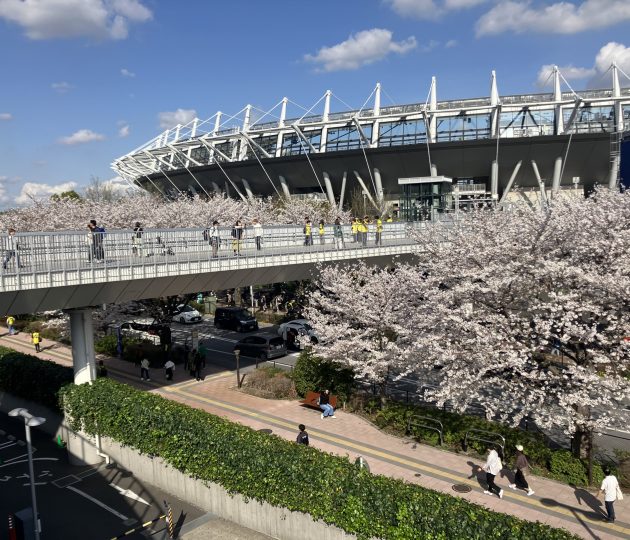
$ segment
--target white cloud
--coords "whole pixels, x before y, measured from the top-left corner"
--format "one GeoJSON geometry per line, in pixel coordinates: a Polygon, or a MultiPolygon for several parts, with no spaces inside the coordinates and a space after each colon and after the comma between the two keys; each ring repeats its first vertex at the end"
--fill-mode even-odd
{"type": "Polygon", "coordinates": [[[54,83],[51,84],[51,88],[54,90],[59,93],[67,93],[69,90],[73,88],[73,85],[72,85],[67,82],[63,81],[62,82],[54,83]]]}
{"type": "Polygon", "coordinates": [[[179,124],[186,124],[192,121],[197,115],[196,109],[182,109],[180,108],[175,111],[158,113],[159,125],[161,129],[169,129],[179,124]]]}
{"type": "MultiPolygon", "coordinates": [[[[626,47],[625,45],[615,42],[609,42],[601,48],[596,57],[595,62],[595,67],[598,72],[602,74],[608,70],[614,60],[617,64],[629,77],[630,75],[630,47],[626,47]]],[[[624,75],[620,75],[620,79],[622,79],[624,75]]],[[[626,78],[626,86],[628,82],[626,78]]]]}
{"type": "Polygon", "coordinates": [[[128,124],[124,124],[119,128],[118,132],[118,136],[122,138],[128,137],[130,133],[130,127],[128,124]]]}
{"type": "Polygon", "coordinates": [[[119,176],[116,176],[101,183],[104,187],[112,190],[115,194],[122,195],[130,191],[140,190],[141,189],[131,185],[130,183],[119,176]]]}
{"type": "Polygon", "coordinates": [[[454,39],[450,39],[452,40],[448,40],[445,45],[445,48],[452,48],[457,46],[458,45],[458,41],[454,39]]]}
{"type": "Polygon", "coordinates": [[[152,18],[152,12],[138,0],[0,0],[0,17],[21,26],[29,38],[36,40],[42,39],[86,37],[100,39],[123,39],[127,37],[129,22],[142,23],[152,18]]]}
{"type": "Polygon", "coordinates": [[[8,178],[7,176],[0,176],[0,203],[4,203],[8,201],[10,199],[9,198],[6,192],[6,188],[4,184],[4,182],[9,179],[8,178]]]}
{"type": "Polygon", "coordinates": [[[440,42],[435,40],[431,40],[425,45],[420,46],[420,51],[426,53],[430,52],[436,48],[440,45],[440,42]]]}
{"type": "Polygon", "coordinates": [[[120,71],[121,75],[122,75],[125,77],[133,78],[137,75],[133,72],[132,72],[125,68],[122,68],[120,71]]]}
{"type": "Polygon", "coordinates": [[[6,113],[0,113],[0,121],[8,121],[13,119],[13,117],[11,113],[6,113]]]}
{"type": "Polygon", "coordinates": [[[392,32],[385,29],[374,28],[370,30],[362,31],[350,36],[347,40],[329,47],[323,47],[314,55],[306,54],[304,59],[317,65],[323,71],[353,70],[365,65],[381,60],[391,53],[404,54],[417,47],[416,39],[412,36],[399,42],[392,41],[392,32]]]}
{"type": "Polygon", "coordinates": [[[59,143],[66,145],[73,145],[86,143],[88,142],[104,140],[105,136],[101,134],[96,133],[91,130],[87,129],[81,129],[70,135],[59,139],[59,143]]]}
{"type": "Polygon", "coordinates": [[[476,26],[476,32],[477,36],[497,34],[508,32],[522,33],[529,32],[564,34],[570,34],[612,26],[630,19],[630,2],[626,0],[585,0],[578,4],[565,1],[561,1],[538,7],[532,7],[531,1],[501,0],[478,20],[476,26]]]}
{"type": "Polygon", "coordinates": [[[67,191],[74,190],[77,186],[76,182],[69,181],[61,184],[55,185],[40,183],[27,182],[23,184],[19,195],[15,197],[14,202],[20,205],[24,205],[36,200],[49,197],[54,194],[59,194],[67,191]]]}
{"type": "Polygon", "coordinates": [[[470,8],[487,2],[489,0],[392,0],[384,0],[397,14],[403,17],[412,17],[418,19],[426,19],[430,20],[439,18],[448,11],[470,8]]]}
{"type": "MultiPolygon", "coordinates": [[[[570,65],[568,66],[559,66],[559,69],[562,75],[567,81],[581,80],[594,76],[597,70],[591,68],[577,67],[570,65]]],[[[553,87],[553,77],[551,76],[554,66],[551,64],[541,66],[538,73],[536,85],[541,88],[549,87],[553,87]]]]}

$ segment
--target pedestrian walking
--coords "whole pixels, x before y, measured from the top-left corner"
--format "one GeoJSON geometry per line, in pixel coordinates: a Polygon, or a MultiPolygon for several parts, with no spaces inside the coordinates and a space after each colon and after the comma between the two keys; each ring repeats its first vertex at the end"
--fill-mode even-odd
{"type": "Polygon", "coordinates": [[[510,489],[521,489],[527,492],[529,497],[535,493],[530,487],[526,478],[529,472],[529,464],[524,452],[524,447],[521,445],[516,445],[515,478],[514,483],[509,484],[510,489]]]}
{"type": "Polygon", "coordinates": [[[380,216],[375,216],[376,232],[375,241],[375,245],[380,246],[378,245],[382,245],[383,222],[380,216]]]}
{"type": "Polygon", "coordinates": [[[617,478],[613,475],[609,467],[605,467],[604,470],[605,477],[597,494],[598,498],[604,492],[604,499],[607,516],[605,520],[611,523],[614,523],[616,518],[614,507],[614,501],[623,499],[623,495],[620,489],[617,478]]]}
{"type": "Polygon", "coordinates": [[[362,246],[367,247],[368,238],[369,226],[371,222],[370,221],[368,217],[369,216],[364,216],[364,217],[361,224],[362,240],[362,246]]]}
{"type": "Polygon", "coordinates": [[[198,350],[193,350],[192,373],[194,377],[198,382],[202,379],[201,375],[203,360],[202,356],[198,350]]]}
{"type": "Polygon", "coordinates": [[[97,224],[96,220],[92,219],[90,221],[92,236],[92,242],[94,259],[98,261],[104,261],[105,257],[104,248],[104,243],[105,229],[97,224]]]}
{"type": "Polygon", "coordinates": [[[307,246],[312,246],[313,243],[312,238],[312,223],[309,217],[305,218],[305,224],[303,229],[304,237],[304,245],[307,246]]]}
{"type": "Polygon", "coordinates": [[[41,340],[40,333],[36,330],[31,333],[32,344],[33,343],[35,350],[37,353],[41,352],[40,349],[40,344],[41,340]]]}
{"type": "Polygon", "coordinates": [[[7,236],[4,243],[5,252],[3,262],[3,269],[7,270],[8,263],[15,258],[16,263],[19,269],[21,267],[20,260],[18,251],[19,247],[18,241],[15,237],[16,230],[13,228],[9,228],[7,231],[7,236]]]}
{"type": "Polygon", "coordinates": [[[205,242],[207,241],[212,251],[212,257],[215,258],[218,256],[218,252],[220,245],[220,241],[219,222],[216,220],[214,220],[209,228],[205,229],[203,233],[205,242]]]}
{"type": "Polygon", "coordinates": [[[262,248],[262,244],[263,228],[261,224],[258,219],[254,219],[252,225],[254,233],[256,249],[259,252],[262,248]]]}
{"type": "Polygon", "coordinates": [[[351,219],[351,231],[354,244],[358,242],[359,226],[359,222],[358,218],[354,217],[352,218],[351,219]]]}
{"type": "Polygon", "coordinates": [[[173,378],[174,373],[175,369],[175,365],[172,360],[169,359],[164,365],[165,371],[165,376],[166,380],[172,380],[173,378]]]}
{"type": "Polygon", "coordinates": [[[141,361],[141,380],[151,381],[150,380],[149,371],[150,363],[148,359],[144,357],[141,361]]]}
{"type": "Polygon", "coordinates": [[[10,335],[12,335],[16,334],[14,324],[15,326],[15,318],[10,315],[6,317],[6,323],[8,328],[9,334],[10,335]]]}
{"type": "Polygon", "coordinates": [[[244,227],[241,220],[237,220],[234,225],[232,229],[232,244],[234,256],[241,256],[241,251],[242,241],[244,233],[244,227]]]}
{"type": "Polygon", "coordinates": [[[336,418],[334,414],[334,409],[330,403],[330,391],[327,389],[320,393],[319,406],[322,411],[321,418],[324,419],[325,417],[336,418]]]}
{"type": "Polygon", "coordinates": [[[142,249],[143,239],[143,228],[140,222],[136,222],[133,230],[132,237],[132,254],[135,256],[142,257],[143,253],[142,249]]]}
{"type": "Polygon", "coordinates": [[[488,495],[496,493],[499,498],[503,499],[503,489],[501,489],[495,484],[494,480],[497,474],[502,470],[503,466],[500,457],[495,449],[489,448],[486,463],[478,469],[486,472],[486,481],[489,487],[483,492],[488,495]]]}
{"type": "Polygon", "coordinates": [[[341,223],[340,218],[336,218],[333,228],[333,234],[335,242],[336,249],[343,249],[344,247],[343,229],[341,223]]]}
{"type": "Polygon", "coordinates": [[[301,424],[298,426],[299,432],[296,439],[297,444],[299,444],[309,446],[309,436],[307,432],[306,433],[306,428],[304,424],[301,424]]]}
{"type": "Polygon", "coordinates": [[[323,220],[320,220],[318,227],[318,230],[320,245],[324,245],[325,243],[325,224],[323,220]]]}

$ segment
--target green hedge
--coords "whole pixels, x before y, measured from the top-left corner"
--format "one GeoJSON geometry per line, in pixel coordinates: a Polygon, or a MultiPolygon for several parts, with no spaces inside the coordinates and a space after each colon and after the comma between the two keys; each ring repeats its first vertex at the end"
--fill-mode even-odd
{"type": "Polygon", "coordinates": [[[18,352],[4,347],[0,347],[0,389],[5,390],[15,396],[31,400],[55,410],[60,410],[58,395],[59,390],[64,386],[73,382],[73,369],[59,365],[50,361],[42,360],[34,356],[18,352]]]}
{"type": "Polygon", "coordinates": [[[73,427],[95,435],[96,430],[121,444],[132,447],[147,455],[161,457],[170,465],[191,477],[220,484],[228,491],[277,506],[304,512],[365,539],[374,537],[399,540],[434,539],[561,539],[576,538],[565,531],[490,511],[467,501],[388,477],[373,475],[355,467],[348,459],[292,443],[278,437],[264,434],[207,413],[107,379],[99,379],[93,385],[67,386],[62,392],[65,408],[73,419],[73,427]]]}
{"type": "Polygon", "coordinates": [[[331,390],[331,393],[337,395],[341,401],[347,401],[351,394],[354,384],[354,374],[351,369],[340,364],[323,360],[312,353],[310,348],[301,352],[292,372],[292,377],[294,381],[298,395],[305,396],[308,391],[321,391],[327,388],[331,390]]]}

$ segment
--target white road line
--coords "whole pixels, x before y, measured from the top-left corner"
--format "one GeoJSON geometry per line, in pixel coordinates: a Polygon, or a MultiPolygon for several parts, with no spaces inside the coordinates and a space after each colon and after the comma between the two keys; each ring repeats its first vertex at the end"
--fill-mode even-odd
{"type": "Polygon", "coordinates": [[[120,518],[121,520],[126,521],[128,518],[124,515],[118,512],[104,503],[96,499],[84,492],[72,486],[68,486],[65,488],[71,490],[79,495],[80,495],[96,504],[106,510],[120,518]]]}
{"type": "MultiPolygon", "coordinates": [[[[46,482],[34,482],[33,485],[37,486],[41,485],[45,485],[48,483],[46,482]]],[[[32,484],[28,483],[26,483],[22,485],[25,486],[29,486],[32,484]]]]}
{"type": "Polygon", "coordinates": [[[8,442],[0,445],[0,450],[2,450],[6,448],[8,448],[12,446],[17,445],[17,442],[8,442]]]}
{"type": "MultiPolygon", "coordinates": [[[[26,460],[16,461],[12,461],[11,463],[7,463],[0,465],[0,468],[2,468],[14,465],[21,463],[25,463],[29,460],[24,459],[26,460]]],[[[58,458],[49,458],[44,457],[40,458],[33,458],[33,461],[58,461],[58,458]]]]}
{"type": "Polygon", "coordinates": [[[149,506],[151,505],[151,503],[142,498],[142,497],[131,490],[122,488],[114,483],[110,483],[110,486],[117,490],[120,494],[133,500],[135,500],[149,506]]]}

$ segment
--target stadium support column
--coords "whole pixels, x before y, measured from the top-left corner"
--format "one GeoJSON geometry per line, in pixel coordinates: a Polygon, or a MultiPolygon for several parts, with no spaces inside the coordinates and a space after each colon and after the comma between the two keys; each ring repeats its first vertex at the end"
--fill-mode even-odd
{"type": "Polygon", "coordinates": [[[380,82],[376,84],[374,95],[374,99],[373,116],[375,120],[373,124],[372,131],[371,143],[374,147],[377,143],[379,135],[379,122],[378,117],[380,116],[381,100],[381,86],[380,82]]]}
{"type": "Polygon", "coordinates": [[[335,205],[335,201],[334,194],[331,181],[329,175],[325,170],[323,173],[323,177],[327,195],[329,203],[333,208],[335,205]]]}
{"type": "Polygon", "coordinates": [[[283,176],[279,176],[279,178],[281,186],[284,196],[288,199],[290,199],[291,195],[290,190],[288,184],[286,180],[283,176]]]}
{"type": "MultiPolygon", "coordinates": [[[[246,134],[249,130],[251,114],[251,110],[252,106],[248,104],[245,108],[244,120],[243,122],[242,131],[246,134]]],[[[238,159],[240,161],[244,160],[247,154],[247,150],[248,146],[245,141],[241,140],[240,145],[240,150],[238,159]]]]}
{"type": "Polygon", "coordinates": [[[245,190],[247,197],[247,199],[251,201],[252,200],[254,199],[254,195],[248,182],[246,179],[241,179],[241,181],[245,190]]]}
{"type": "Polygon", "coordinates": [[[507,197],[510,192],[519,171],[523,161],[519,161],[515,166],[500,200],[498,204],[503,204],[507,197]]]}
{"type": "Polygon", "coordinates": [[[218,195],[221,195],[221,190],[217,183],[213,181],[212,182],[213,191],[218,195]]]}
{"type": "Polygon", "coordinates": [[[552,180],[552,198],[556,197],[560,189],[561,182],[562,164],[562,157],[558,156],[554,163],[553,175],[552,180]]]}
{"type": "Polygon", "coordinates": [[[621,95],[621,91],[619,77],[619,69],[615,60],[611,65],[612,83],[612,97],[616,98],[615,105],[615,113],[616,131],[623,132],[624,128],[623,107],[620,99],[621,95]]]}
{"type": "Polygon", "coordinates": [[[93,326],[92,317],[92,308],[69,309],[70,322],[74,375],[74,383],[79,384],[94,381],[96,377],[93,326]]]}
{"type": "Polygon", "coordinates": [[[376,191],[376,195],[377,201],[381,206],[383,201],[384,196],[381,176],[379,168],[374,168],[374,176],[376,191]]]}
{"type": "Polygon", "coordinates": [[[562,110],[562,96],[560,80],[560,72],[557,66],[554,65],[552,74],[553,76],[553,97],[555,104],[555,120],[556,134],[560,135],[564,133],[564,120],[562,110]]]}
{"type": "Polygon", "coordinates": [[[429,143],[435,143],[437,139],[437,90],[436,86],[437,84],[435,75],[431,80],[429,107],[430,114],[429,119],[429,143]]]}
{"type": "Polygon", "coordinates": [[[436,177],[438,175],[437,166],[435,163],[431,163],[431,175],[432,177],[436,177]]]}
{"type": "Polygon", "coordinates": [[[500,110],[499,96],[496,79],[496,72],[493,70],[491,73],[491,83],[490,98],[492,110],[491,117],[491,135],[494,139],[499,136],[499,118],[500,110]]]}
{"type": "Polygon", "coordinates": [[[342,180],[341,190],[338,209],[340,213],[341,212],[343,208],[344,199],[346,186],[347,176],[347,171],[344,171],[343,177],[342,180]]]}
{"type": "Polygon", "coordinates": [[[493,160],[491,166],[491,196],[492,200],[496,203],[498,196],[498,162],[495,160],[493,160]]]}
{"type": "Polygon", "coordinates": [[[323,124],[320,139],[320,143],[319,152],[322,153],[326,151],[327,136],[328,128],[327,123],[329,119],[330,109],[330,105],[332,92],[328,89],[325,94],[324,107],[322,118],[323,124]]]}

